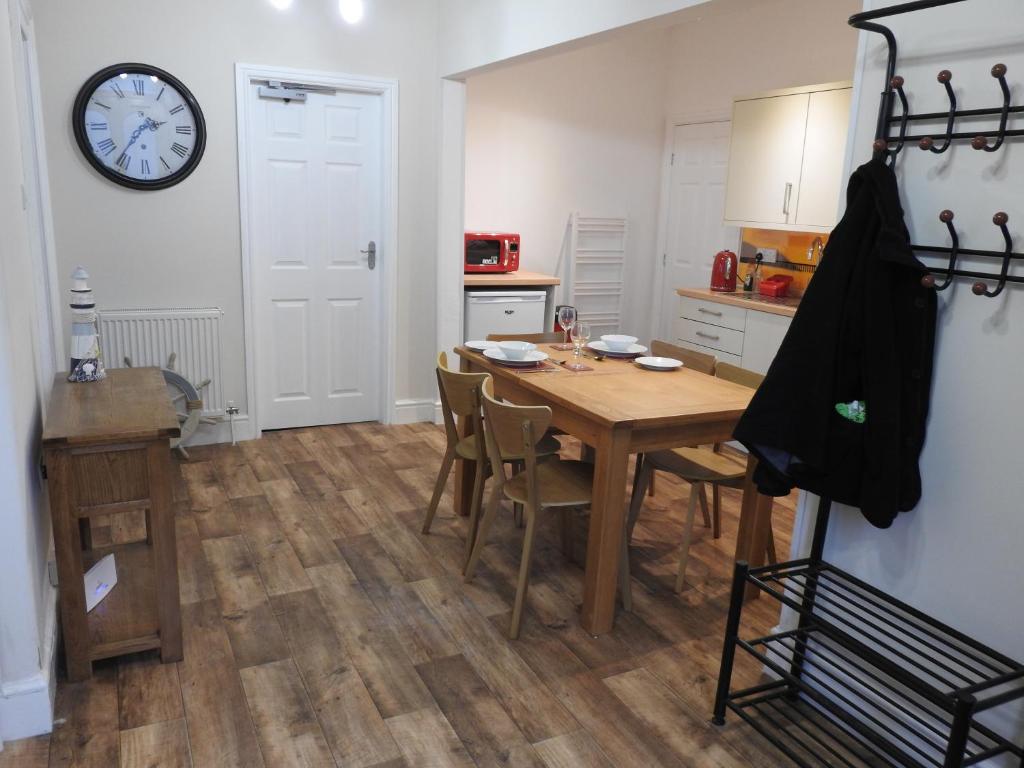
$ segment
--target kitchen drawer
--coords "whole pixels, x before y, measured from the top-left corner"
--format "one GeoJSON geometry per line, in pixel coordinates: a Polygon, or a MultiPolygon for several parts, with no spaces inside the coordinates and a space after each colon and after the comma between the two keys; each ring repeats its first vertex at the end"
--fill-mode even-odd
{"type": "Polygon", "coordinates": [[[684,339],[677,339],[675,343],[684,348],[703,353],[712,355],[720,362],[725,362],[737,366],[741,366],[741,357],[739,356],[687,341],[684,339]]]}
{"type": "Polygon", "coordinates": [[[677,337],[696,344],[734,355],[742,355],[743,349],[744,332],[697,321],[686,318],[679,318],[677,326],[677,337]]]}
{"type": "Polygon", "coordinates": [[[680,300],[679,316],[700,322],[711,324],[740,331],[745,330],[746,314],[747,310],[744,308],[690,297],[682,296],[680,300]]]}

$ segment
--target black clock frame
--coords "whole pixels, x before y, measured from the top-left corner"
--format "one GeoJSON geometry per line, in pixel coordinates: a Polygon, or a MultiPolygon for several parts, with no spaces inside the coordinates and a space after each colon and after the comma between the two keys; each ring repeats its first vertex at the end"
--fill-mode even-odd
{"type": "Polygon", "coordinates": [[[78,92],[72,111],[72,127],[77,144],[90,165],[103,176],[118,184],[132,189],[151,191],[167,188],[181,182],[193,172],[204,154],[206,143],[206,125],[204,116],[198,102],[188,88],[178,79],[162,69],[149,65],[137,63],[121,63],[104,68],[88,79],[78,92]],[[196,133],[194,149],[187,162],[179,169],[167,177],[151,181],[138,180],[123,175],[109,168],[96,157],[85,129],[85,116],[87,105],[97,87],[114,76],[126,72],[137,73],[157,77],[179,92],[192,112],[196,122],[196,133]]]}

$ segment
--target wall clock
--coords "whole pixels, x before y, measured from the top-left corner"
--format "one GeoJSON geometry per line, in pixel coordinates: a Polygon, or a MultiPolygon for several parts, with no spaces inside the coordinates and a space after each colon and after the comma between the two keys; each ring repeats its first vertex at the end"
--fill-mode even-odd
{"type": "Polygon", "coordinates": [[[205,151],[206,129],[203,114],[194,96],[179,80],[163,70],[145,64],[125,63],[111,66],[97,72],[80,89],[73,108],[72,121],[75,138],[85,157],[98,172],[114,182],[133,189],[153,190],[166,188],[182,181],[195,169],[205,151]]]}

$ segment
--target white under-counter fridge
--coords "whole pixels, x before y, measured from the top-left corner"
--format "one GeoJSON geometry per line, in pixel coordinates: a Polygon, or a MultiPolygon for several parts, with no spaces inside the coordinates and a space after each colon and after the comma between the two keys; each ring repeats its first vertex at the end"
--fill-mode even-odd
{"type": "Polygon", "coordinates": [[[491,334],[513,334],[540,333],[545,331],[546,305],[547,292],[543,290],[465,290],[464,340],[484,340],[491,334]]]}

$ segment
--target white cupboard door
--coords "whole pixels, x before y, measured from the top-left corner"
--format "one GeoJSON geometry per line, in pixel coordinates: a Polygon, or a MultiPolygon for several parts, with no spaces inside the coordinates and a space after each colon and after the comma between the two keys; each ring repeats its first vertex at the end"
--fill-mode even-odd
{"type": "Polygon", "coordinates": [[[730,124],[726,121],[675,126],[673,138],[673,157],[670,178],[665,261],[660,332],[662,338],[670,339],[678,305],[677,287],[708,286],[714,254],[723,249],[737,250],[740,231],[723,223],[726,178],[729,160],[730,124]]]}
{"type": "Polygon", "coordinates": [[[807,119],[809,94],[800,94],[737,101],[734,105],[725,213],[725,221],[752,224],[791,224],[795,218],[797,191],[800,179],[807,119]]]}
{"type": "Polygon", "coordinates": [[[843,186],[843,172],[851,104],[851,88],[810,93],[806,137],[803,160],[803,169],[796,209],[795,224],[831,228],[837,223],[843,186]]]}
{"type": "Polygon", "coordinates": [[[748,310],[742,352],[742,367],[764,375],[773,361],[790,326],[791,318],[761,311],[748,310]]]}
{"type": "Polygon", "coordinates": [[[370,241],[381,244],[382,200],[382,111],[380,95],[348,93],[308,93],[305,102],[263,98],[250,85],[249,178],[255,361],[260,429],[270,429],[372,420],[380,417],[380,270],[371,266],[366,253],[370,241]]]}

